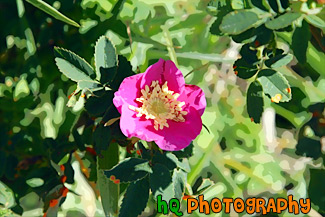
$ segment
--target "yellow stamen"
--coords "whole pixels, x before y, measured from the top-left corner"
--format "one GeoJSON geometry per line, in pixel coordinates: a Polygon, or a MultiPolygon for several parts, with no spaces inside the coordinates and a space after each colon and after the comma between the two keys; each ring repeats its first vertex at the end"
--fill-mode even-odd
{"type": "Polygon", "coordinates": [[[166,120],[170,120],[178,122],[184,122],[185,120],[183,116],[187,115],[188,111],[183,111],[183,107],[185,104],[185,102],[181,102],[176,99],[181,95],[175,92],[168,90],[167,80],[161,87],[158,81],[153,81],[149,88],[147,84],[144,89],[141,90],[142,96],[135,100],[143,104],[140,108],[134,107],[136,106],[129,105],[129,109],[138,113],[135,116],[140,117],[144,116],[147,119],[152,119],[154,122],[154,128],[157,130],[161,130],[165,127],[170,127],[166,120]]]}

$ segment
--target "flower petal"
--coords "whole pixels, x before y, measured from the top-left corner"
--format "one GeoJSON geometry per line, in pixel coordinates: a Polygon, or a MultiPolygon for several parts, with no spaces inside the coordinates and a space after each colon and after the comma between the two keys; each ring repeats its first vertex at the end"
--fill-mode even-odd
{"type": "Polygon", "coordinates": [[[115,92],[113,102],[119,112],[121,113],[121,107],[126,104],[129,105],[138,106],[137,102],[134,100],[138,97],[140,97],[140,83],[142,78],[144,74],[143,73],[131,76],[124,79],[119,88],[118,91],[115,92]]]}
{"type": "Polygon", "coordinates": [[[158,134],[157,133],[153,126],[153,120],[148,120],[143,117],[136,117],[136,112],[133,111],[129,109],[127,105],[123,105],[122,110],[120,122],[120,127],[122,132],[125,136],[130,138],[135,137],[137,137],[141,139],[149,142],[152,141],[158,141],[162,139],[162,136],[158,134]]]}
{"type": "Polygon", "coordinates": [[[168,88],[173,91],[177,93],[181,93],[185,86],[185,81],[182,73],[176,66],[172,61],[168,60],[166,61],[162,59],[161,58],[158,62],[150,66],[146,71],[141,82],[141,88],[144,89],[146,85],[150,86],[152,82],[157,80],[159,81],[161,85],[165,83],[166,80],[167,82],[168,88]]]}
{"type": "Polygon", "coordinates": [[[177,151],[182,149],[188,146],[200,133],[202,128],[202,124],[201,115],[193,107],[189,107],[188,113],[185,117],[185,122],[181,122],[169,121],[169,128],[165,128],[162,130],[156,132],[162,136],[159,140],[155,139],[156,144],[163,150],[172,151],[177,151]]]}
{"type": "Polygon", "coordinates": [[[185,90],[178,99],[180,101],[184,101],[188,107],[189,106],[195,108],[199,113],[202,116],[206,107],[206,102],[205,95],[201,88],[195,85],[185,85],[185,90]]]}

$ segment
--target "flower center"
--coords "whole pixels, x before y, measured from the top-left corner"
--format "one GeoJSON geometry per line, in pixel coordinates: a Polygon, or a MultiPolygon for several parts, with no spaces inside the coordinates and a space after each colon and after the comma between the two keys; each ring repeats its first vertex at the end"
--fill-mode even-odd
{"type": "Polygon", "coordinates": [[[178,122],[184,122],[185,120],[183,116],[188,114],[182,108],[185,104],[185,102],[181,102],[176,99],[181,95],[172,91],[168,90],[167,81],[161,86],[160,86],[158,81],[153,81],[150,87],[147,84],[144,89],[141,90],[142,96],[136,99],[137,101],[142,103],[142,106],[140,108],[129,105],[129,109],[133,110],[133,111],[137,112],[137,117],[145,116],[146,119],[150,119],[154,120],[154,127],[157,131],[159,129],[161,130],[165,127],[169,127],[167,120],[172,120],[178,122]]]}

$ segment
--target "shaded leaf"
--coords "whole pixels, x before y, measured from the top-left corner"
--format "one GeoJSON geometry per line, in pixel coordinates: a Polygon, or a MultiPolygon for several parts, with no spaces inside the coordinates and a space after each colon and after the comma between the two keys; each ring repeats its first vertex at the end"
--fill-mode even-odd
{"type": "Polygon", "coordinates": [[[250,85],[247,92],[247,111],[250,118],[256,123],[260,123],[261,115],[262,117],[264,103],[263,98],[263,89],[261,85],[258,81],[255,81],[250,84],[250,85]]]}
{"type": "Polygon", "coordinates": [[[292,13],[291,12],[281,15],[278,17],[265,23],[265,26],[270,29],[275,30],[281,29],[286,27],[292,24],[292,22],[299,18],[302,15],[299,13],[292,13]]]}
{"type": "Polygon", "coordinates": [[[296,154],[299,155],[309,157],[313,157],[311,158],[316,159],[320,158],[322,153],[321,149],[321,145],[320,141],[310,138],[306,137],[302,137],[304,138],[299,139],[296,148],[296,154]]]}
{"type": "Polygon", "coordinates": [[[256,7],[260,9],[265,11],[269,11],[269,6],[264,2],[266,1],[260,0],[251,0],[251,3],[256,7]]]}
{"type": "Polygon", "coordinates": [[[169,152],[164,153],[162,154],[158,152],[153,156],[152,162],[153,161],[154,165],[155,163],[159,163],[165,166],[170,170],[174,170],[177,166],[178,159],[177,158],[175,155],[169,152]]]}
{"type": "Polygon", "coordinates": [[[6,158],[7,160],[5,152],[1,151],[0,152],[0,163],[1,161],[0,166],[0,178],[2,177],[5,172],[6,164],[6,158]]]}
{"type": "Polygon", "coordinates": [[[237,76],[243,79],[247,79],[250,78],[256,74],[258,70],[257,66],[252,64],[247,63],[243,58],[241,58],[236,61],[233,66],[235,73],[237,76]]]}
{"type": "Polygon", "coordinates": [[[102,150],[107,150],[108,147],[112,139],[111,130],[109,127],[105,127],[104,125],[100,124],[95,130],[93,134],[93,140],[95,144],[95,147],[96,153],[100,154],[102,150]]]}
{"type": "Polygon", "coordinates": [[[191,144],[185,148],[181,150],[177,151],[174,151],[173,154],[177,156],[176,157],[180,159],[184,158],[188,158],[192,156],[193,156],[193,148],[194,146],[192,141],[191,144]]]}
{"type": "Polygon", "coordinates": [[[291,90],[287,80],[286,79],[282,74],[274,70],[268,69],[262,69],[258,74],[258,80],[261,84],[263,88],[264,93],[268,94],[271,98],[275,98],[276,99],[272,101],[278,102],[276,101],[282,102],[286,102],[290,100],[291,98],[291,90]]]}
{"type": "Polygon", "coordinates": [[[256,36],[256,37],[253,43],[255,47],[257,47],[268,44],[273,38],[274,40],[274,35],[273,31],[265,27],[264,23],[263,25],[262,25],[255,29],[254,33],[256,36]]]}
{"type": "Polygon", "coordinates": [[[244,10],[240,11],[231,12],[224,17],[220,26],[220,30],[225,33],[237,35],[247,30],[253,26],[259,20],[258,16],[254,12],[244,10]]]}
{"type": "Polygon", "coordinates": [[[146,207],[149,197],[149,182],[147,178],[145,178],[132,183],[131,183],[127,189],[122,202],[119,217],[131,217],[138,216],[143,212],[146,207]]]}
{"type": "Polygon", "coordinates": [[[309,26],[306,21],[303,21],[301,27],[297,27],[294,32],[292,38],[292,42],[291,47],[295,56],[300,63],[302,64],[306,63],[306,55],[309,39],[310,41],[311,36],[310,29],[309,31],[309,26]]]}
{"type": "Polygon", "coordinates": [[[111,87],[114,89],[118,89],[118,88],[123,80],[125,78],[136,74],[132,71],[132,67],[130,63],[124,56],[120,55],[118,57],[119,64],[117,70],[116,76],[113,78],[113,82],[111,83],[111,87]]]}
{"type": "Polygon", "coordinates": [[[135,158],[127,158],[114,167],[110,170],[105,171],[104,174],[109,178],[113,175],[117,179],[118,179],[122,182],[132,182],[144,178],[148,173],[152,173],[152,169],[149,165],[149,161],[143,159],[135,158]]]}
{"type": "Polygon", "coordinates": [[[257,57],[257,50],[252,49],[249,44],[246,44],[241,47],[240,52],[239,52],[242,57],[242,59],[244,59],[248,64],[252,64],[254,65],[258,63],[259,61],[259,59],[257,57]]]}
{"type": "Polygon", "coordinates": [[[221,35],[222,32],[220,30],[220,25],[224,16],[233,10],[232,9],[230,2],[231,1],[222,1],[216,0],[218,1],[210,1],[208,6],[208,10],[215,14],[217,19],[215,21],[212,25],[210,29],[210,32],[213,34],[217,35],[221,35]]]}
{"type": "Polygon", "coordinates": [[[158,195],[162,195],[162,200],[168,201],[173,198],[174,198],[175,194],[174,191],[174,187],[170,173],[168,168],[163,165],[159,164],[155,164],[152,169],[154,171],[149,175],[150,181],[150,187],[153,193],[154,198],[156,199],[158,195]]]}
{"type": "Polygon", "coordinates": [[[251,28],[239,34],[235,35],[232,36],[233,41],[235,41],[237,43],[249,43],[255,40],[256,36],[254,35],[255,29],[256,28],[251,28]]]}
{"type": "Polygon", "coordinates": [[[308,195],[310,196],[311,200],[312,203],[318,206],[319,206],[319,212],[324,215],[325,213],[325,187],[324,183],[325,177],[325,170],[323,169],[311,169],[310,172],[310,181],[308,189],[308,195]]]}
{"type": "Polygon", "coordinates": [[[108,91],[101,90],[93,92],[93,96],[86,100],[85,107],[85,108],[90,115],[93,116],[97,117],[103,115],[109,108],[109,107],[113,105],[112,101],[114,96],[114,94],[112,91],[108,91]]]}

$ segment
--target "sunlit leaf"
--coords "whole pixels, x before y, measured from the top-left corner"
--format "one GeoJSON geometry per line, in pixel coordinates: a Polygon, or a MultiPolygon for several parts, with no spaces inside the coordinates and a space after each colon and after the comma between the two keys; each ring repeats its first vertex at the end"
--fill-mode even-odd
{"type": "Polygon", "coordinates": [[[284,66],[288,64],[292,61],[293,57],[293,55],[289,54],[280,54],[282,55],[278,55],[265,61],[265,63],[267,66],[272,68],[276,68],[284,66]]]}
{"type": "Polygon", "coordinates": [[[4,183],[0,181],[0,204],[4,205],[4,207],[9,208],[13,207],[15,205],[15,201],[14,194],[11,189],[7,187],[4,183]]]}
{"type": "Polygon", "coordinates": [[[265,93],[269,95],[272,98],[274,98],[273,102],[286,102],[290,100],[291,98],[291,90],[287,80],[286,79],[282,74],[274,70],[268,69],[262,69],[258,74],[258,80],[261,84],[265,93]]]}
{"type": "Polygon", "coordinates": [[[172,180],[174,185],[175,197],[176,198],[179,200],[181,200],[183,196],[185,191],[185,187],[187,183],[187,175],[184,171],[176,169],[175,169],[173,173],[172,180]]]}
{"type": "Polygon", "coordinates": [[[74,21],[64,15],[50,5],[45,2],[41,0],[25,0],[34,6],[38,8],[48,14],[59,20],[60,20],[70,25],[72,25],[76,27],[80,27],[80,25],[74,21]]]}
{"type": "Polygon", "coordinates": [[[95,74],[95,73],[92,66],[82,58],[76,54],[71,51],[64,49],[65,48],[54,47],[54,53],[57,58],[61,58],[69,62],[81,71],[85,72],[89,77],[94,78],[95,74]]]}
{"type": "Polygon", "coordinates": [[[225,33],[232,34],[239,34],[247,30],[252,27],[257,23],[259,19],[257,15],[253,12],[244,10],[239,11],[231,12],[224,17],[220,26],[220,30],[225,33]]]}
{"type": "Polygon", "coordinates": [[[278,17],[265,23],[265,26],[270,29],[275,30],[281,29],[286,27],[292,24],[292,22],[293,22],[301,16],[301,14],[299,13],[292,13],[291,12],[281,15],[278,17]]]}
{"type": "Polygon", "coordinates": [[[321,18],[316,15],[311,14],[309,15],[304,16],[305,20],[310,24],[318,28],[322,29],[323,33],[325,30],[325,21],[321,18]]]}
{"type": "Polygon", "coordinates": [[[101,36],[96,43],[95,48],[95,55],[96,75],[96,79],[102,81],[100,82],[105,83],[107,82],[114,77],[114,74],[116,73],[116,69],[115,71],[105,71],[106,69],[110,69],[116,67],[117,65],[117,58],[115,46],[112,43],[107,37],[103,36],[101,36]],[[102,73],[110,73],[113,75],[102,75],[102,73]]]}

